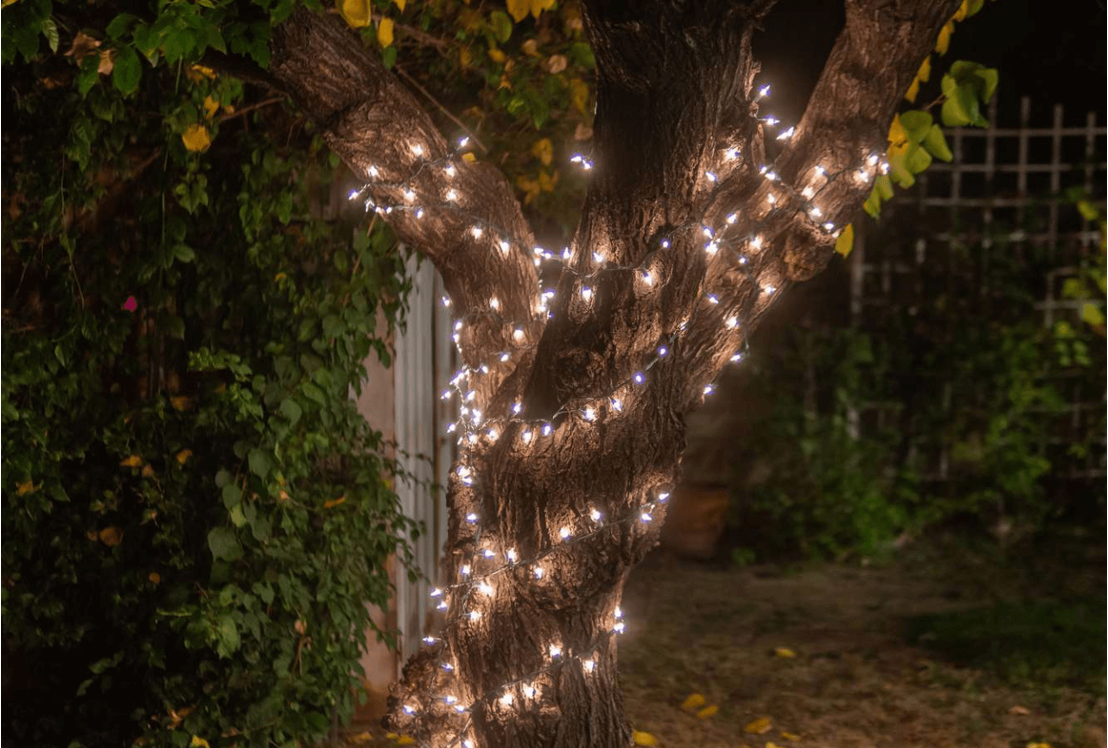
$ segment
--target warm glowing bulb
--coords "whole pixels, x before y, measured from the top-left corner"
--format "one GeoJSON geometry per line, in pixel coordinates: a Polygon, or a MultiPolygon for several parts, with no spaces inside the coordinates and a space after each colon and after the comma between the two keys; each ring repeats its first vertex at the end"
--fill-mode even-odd
{"type": "Polygon", "coordinates": [[[510,243],[505,240],[499,240],[498,245],[503,254],[508,254],[510,247],[510,243]]]}
{"type": "Polygon", "coordinates": [[[411,146],[412,153],[417,157],[422,157],[424,153],[424,149],[422,145],[417,143],[411,146]]]}
{"type": "Polygon", "coordinates": [[[501,705],[507,707],[512,705],[514,700],[512,693],[504,693],[499,700],[501,705]]]}
{"type": "Polygon", "coordinates": [[[566,540],[570,538],[572,534],[570,528],[566,527],[562,527],[559,532],[559,535],[562,540],[566,540]]]}
{"type": "Polygon", "coordinates": [[[453,164],[449,164],[444,168],[444,172],[447,177],[453,178],[456,174],[456,169],[453,164]]]}
{"type": "Polygon", "coordinates": [[[596,666],[596,661],[590,658],[591,659],[584,660],[582,664],[586,672],[591,673],[595,672],[596,666]]]}
{"type": "Polygon", "coordinates": [[[706,171],[705,176],[710,182],[714,182],[718,181],[718,175],[711,171],[706,171]]]}
{"type": "Polygon", "coordinates": [[[598,509],[593,508],[590,512],[590,516],[592,520],[596,522],[600,522],[602,518],[602,514],[598,509]]]}
{"type": "Polygon", "coordinates": [[[370,178],[375,178],[379,176],[379,170],[374,164],[368,167],[367,173],[370,178]]]}
{"type": "Polygon", "coordinates": [[[466,515],[466,519],[467,523],[472,524],[476,523],[478,520],[478,514],[470,512],[466,515]]]}
{"type": "Polygon", "coordinates": [[[530,430],[524,430],[521,435],[522,440],[524,444],[528,444],[531,442],[533,435],[530,430]]]}
{"type": "Polygon", "coordinates": [[[534,566],[534,575],[536,579],[542,579],[545,573],[544,567],[539,566],[534,566]]]}
{"type": "Polygon", "coordinates": [[[470,230],[471,235],[476,239],[479,239],[483,236],[484,230],[479,226],[474,225],[470,230]]]}
{"type": "Polygon", "coordinates": [[[500,306],[500,303],[497,297],[492,297],[490,300],[490,307],[495,310],[499,310],[500,306]]]}
{"type": "Polygon", "coordinates": [[[524,340],[525,336],[524,330],[520,327],[516,327],[513,331],[513,338],[516,342],[520,342],[524,340]]]}
{"type": "Polygon", "coordinates": [[[455,202],[458,198],[458,194],[455,189],[450,189],[446,192],[445,199],[448,201],[455,202]]]}
{"type": "Polygon", "coordinates": [[[413,201],[415,196],[415,192],[410,188],[406,188],[403,194],[405,200],[409,202],[413,201]]]}
{"type": "Polygon", "coordinates": [[[476,621],[480,619],[482,615],[480,611],[472,611],[468,613],[468,618],[472,621],[476,621]]]}
{"type": "Polygon", "coordinates": [[[581,295],[583,299],[587,302],[591,301],[593,294],[592,288],[586,286],[581,288],[581,295]]]}
{"type": "Polygon", "coordinates": [[[591,407],[587,407],[584,411],[584,418],[588,421],[594,421],[596,417],[596,413],[595,409],[591,407]]]}
{"type": "Polygon", "coordinates": [[[478,591],[487,596],[493,596],[494,590],[492,586],[486,582],[482,581],[478,586],[478,591]]]}
{"type": "Polygon", "coordinates": [[[555,658],[559,657],[562,653],[562,649],[557,645],[551,644],[548,650],[550,657],[555,658]]]}
{"type": "Polygon", "coordinates": [[[640,514],[640,518],[643,523],[648,523],[652,521],[652,515],[648,512],[645,511],[640,514]]]}
{"type": "Polygon", "coordinates": [[[735,329],[738,325],[738,321],[737,317],[733,316],[728,318],[725,322],[725,326],[729,329],[735,329]]]}
{"type": "Polygon", "coordinates": [[[510,562],[515,563],[518,559],[518,554],[515,548],[511,548],[507,550],[505,555],[510,562]]]}
{"type": "Polygon", "coordinates": [[[763,245],[763,239],[760,235],[754,237],[750,242],[751,248],[756,250],[760,249],[763,245]]]}

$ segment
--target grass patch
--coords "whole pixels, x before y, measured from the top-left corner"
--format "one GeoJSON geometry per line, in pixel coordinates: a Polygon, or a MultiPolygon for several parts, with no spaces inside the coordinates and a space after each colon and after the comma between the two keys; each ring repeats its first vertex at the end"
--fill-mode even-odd
{"type": "Polygon", "coordinates": [[[992,673],[1015,687],[1038,689],[1059,686],[1072,686],[1096,695],[1103,695],[1105,690],[1105,619],[1105,598],[1084,597],[1065,601],[1032,601],[1017,603],[1005,603],[969,610],[920,616],[909,621],[909,639],[960,665],[975,667],[992,673]]]}

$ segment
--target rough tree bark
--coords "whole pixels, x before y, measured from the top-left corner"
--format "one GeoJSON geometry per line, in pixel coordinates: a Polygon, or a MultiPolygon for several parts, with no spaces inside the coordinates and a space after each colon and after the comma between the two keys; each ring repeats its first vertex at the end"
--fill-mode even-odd
{"type": "Polygon", "coordinates": [[[597,62],[596,167],[565,269],[559,272],[551,319],[542,313],[530,231],[507,182],[492,166],[453,161],[453,176],[444,168],[451,149],[414,98],[338,19],[297,11],[273,36],[270,74],[321,127],[328,144],[356,173],[370,177],[369,195],[377,204],[403,206],[388,216],[400,237],[429,256],[441,273],[463,326],[458,343],[483,424],[475,427],[449,485],[449,608],[444,638],[408,663],[392,723],[430,745],[616,747],[630,744],[616,671],[616,611],[627,574],[655,543],[664,511],[659,494],[676,480],[684,438],[683,420],[771,303],[792,282],[807,279],[828,264],[835,238],[823,223],[848,224],[868,192],[895,106],[958,0],[847,0],[847,21],[794,135],[783,147],[763,142],[750,37],[776,0],[672,0],[664,2],[586,1],[586,25],[597,62]],[[504,566],[512,555],[522,560],[543,556],[541,579],[530,562],[504,566]],[[706,252],[706,225],[727,252],[706,252]],[[472,585],[494,569],[484,595],[472,585]],[[565,543],[562,528],[585,540],[565,543]],[[655,521],[637,521],[645,504],[655,521]]]}

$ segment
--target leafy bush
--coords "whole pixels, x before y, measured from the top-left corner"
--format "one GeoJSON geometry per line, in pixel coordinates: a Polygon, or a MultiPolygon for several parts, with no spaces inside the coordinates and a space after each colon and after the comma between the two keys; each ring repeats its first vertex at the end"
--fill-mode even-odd
{"type": "MultiPolygon", "coordinates": [[[[933,258],[920,269],[917,281],[925,296],[861,321],[857,328],[836,327],[809,313],[806,324],[795,326],[769,347],[755,342],[749,375],[760,400],[774,403],[772,411],[752,429],[758,439],[745,446],[731,519],[741,542],[761,555],[781,553],[833,558],[851,552],[870,557],[890,552],[903,532],[912,534],[947,518],[967,518],[1004,536],[1016,528],[1027,534],[1064,513],[1082,512],[1104,499],[1095,489],[1070,491],[1066,503],[1047,490],[1051,478],[1065,476],[1074,461],[1103,450],[1103,419],[1073,427],[1065,404],[1078,392],[1101,394],[1104,365],[1103,327],[1090,311],[1081,311],[1085,322],[1045,328],[1034,305],[1047,274],[1060,263],[1043,252],[1015,253],[998,240],[989,254],[975,247],[957,248],[943,262],[933,258]],[[761,466],[760,479],[750,480],[749,465],[761,466]],[[940,472],[940,455],[946,453],[946,475],[940,472]],[[757,526],[757,535],[741,530],[757,526]]],[[[1092,268],[1089,285],[1103,277],[1092,268]]]]}
{"type": "MultiPolygon", "coordinates": [[[[386,560],[407,550],[399,538],[416,530],[400,515],[382,439],[357,412],[350,393],[360,389],[371,352],[388,363],[387,337],[404,297],[403,264],[387,231],[353,228],[365,219],[359,209],[321,219],[337,188],[335,165],[308,124],[273,102],[246,94],[240,81],[197,65],[174,44],[206,29],[195,4],[169,4],[166,14],[191,14],[189,24],[165,25],[153,54],[173,64],[150,68],[136,56],[141,28],[128,19],[135,45],[76,34],[70,55],[35,55],[40,41],[59,47],[49,3],[30,1],[4,9],[3,456],[3,618],[5,670],[4,741],[16,745],[188,745],[194,736],[233,745],[289,745],[320,737],[352,712],[371,605],[384,606],[390,594],[386,560]]],[[[227,21],[222,29],[231,45],[249,49],[259,24],[227,21]]]]}

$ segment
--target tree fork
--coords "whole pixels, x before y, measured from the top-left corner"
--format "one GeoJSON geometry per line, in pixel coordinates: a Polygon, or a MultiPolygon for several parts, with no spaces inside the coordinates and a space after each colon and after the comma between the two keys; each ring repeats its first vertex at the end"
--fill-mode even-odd
{"type": "Polygon", "coordinates": [[[271,75],[320,125],[327,143],[359,174],[382,173],[368,188],[375,201],[401,204],[409,188],[427,208],[425,217],[402,211],[389,217],[401,238],[432,258],[467,325],[459,347],[469,368],[488,363],[490,374],[469,385],[486,420],[500,423],[495,438],[483,429],[450,476],[446,628],[441,641],[409,662],[395,699],[393,725],[435,746],[473,744],[491,747],[627,746],[630,740],[617,683],[615,638],[617,607],[627,575],[655,543],[664,512],[659,493],[676,480],[684,437],[683,419],[784,287],[814,274],[830,261],[834,227],[850,222],[872,184],[855,176],[881,148],[896,104],[958,0],[847,0],[847,21],[794,135],[773,159],[766,159],[750,36],[774,2],[595,2],[586,2],[586,26],[597,62],[596,168],[549,323],[534,311],[538,278],[530,258],[531,233],[507,182],[492,166],[459,164],[454,178],[426,166],[450,151],[418,103],[339,20],[298,11],[273,35],[271,75]],[[742,238],[745,266],[719,262],[705,242],[704,229],[742,238]],[[471,232],[475,220],[520,240],[505,254],[471,232]],[[524,348],[507,363],[486,360],[513,343],[512,319],[523,321],[524,348]],[[656,360],[643,384],[625,385],[630,375],[656,360]],[[818,186],[819,213],[801,192],[801,184],[818,186]],[[531,432],[539,423],[550,425],[550,435],[531,432]]]}

